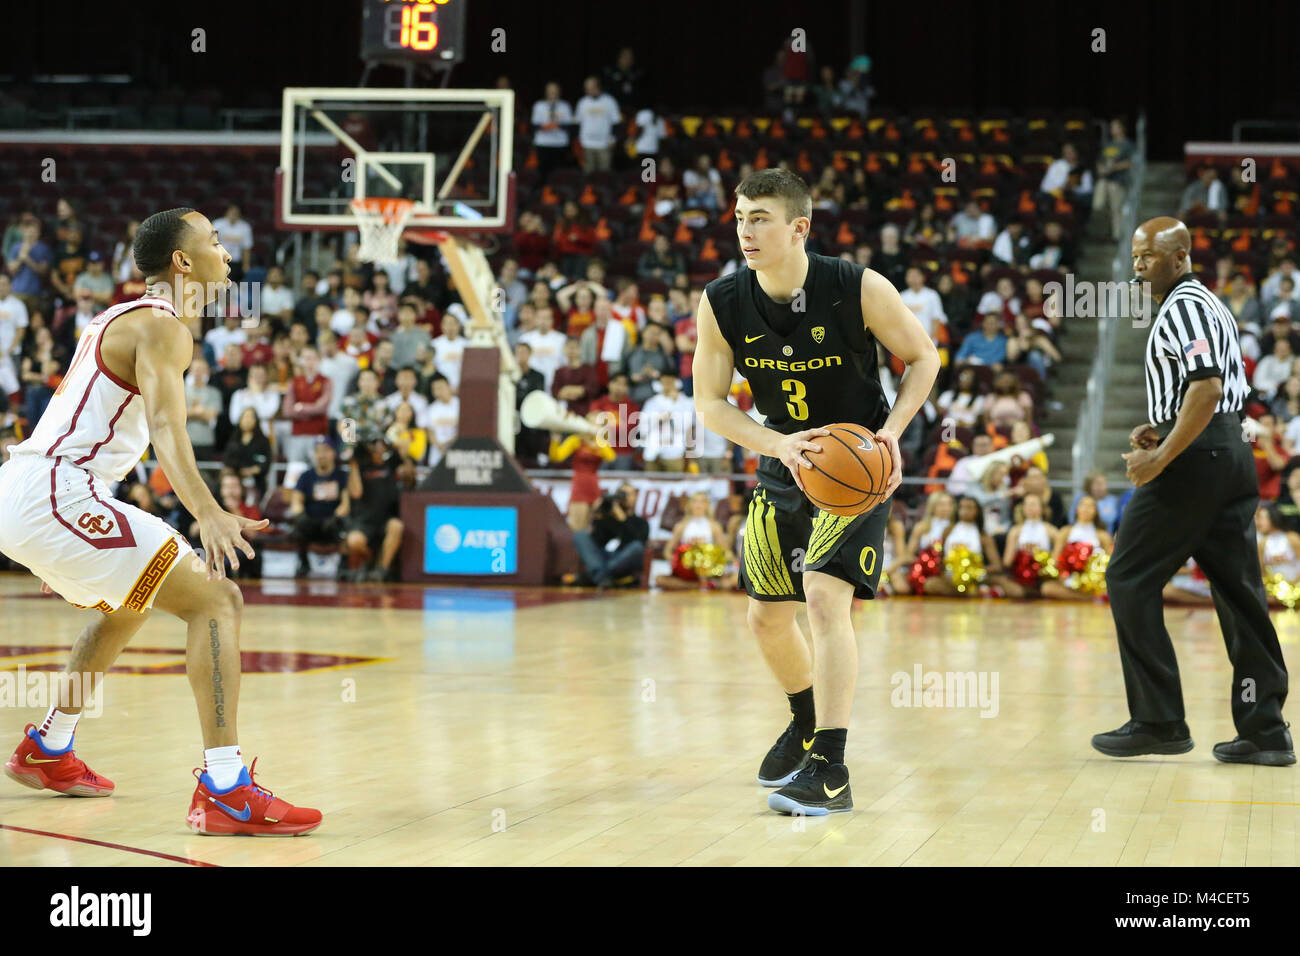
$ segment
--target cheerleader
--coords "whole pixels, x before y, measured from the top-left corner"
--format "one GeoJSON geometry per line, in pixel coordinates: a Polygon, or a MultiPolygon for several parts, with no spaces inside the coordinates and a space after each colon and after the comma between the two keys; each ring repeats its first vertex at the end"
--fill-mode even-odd
{"type": "Polygon", "coordinates": [[[1270,606],[1277,607],[1294,607],[1296,603],[1296,588],[1300,583],[1300,533],[1283,530],[1276,504],[1269,504],[1258,507],[1255,520],[1260,564],[1270,606]]]}
{"type": "Polygon", "coordinates": [[[962,496],[957,507],[957,521],[944,532],[940,548],[943,558],[943,573],[926,579],[923,586],[923,594],[952,597],[967,597],[982,593],[981,583],[991,589],[1004,585],[1001,575],[1001,562],[991,538],[983,529],[982,509],[974,497],[962,496]],[[959,548],[965,548],[984,570],[982,580],[968,583],[954,580],[954,569],[948,566],[948,561],[959,548]]]}
{"type": "MultiPolygon", "coordinates": [[[[886,565],[894,594],[912,594],[911,578],[914,566],[921,561],[922,553],[931,548],[936,550],[950,524],[955,510],[954,499],[945,491],[934,491],[927,499],[924,515],[913,528],[910,538],[892,567],[886,565]]],[[[915,575],[919,578],[925,573],[918,570],[915,575]]]]}
{"type": "Polygon", "coordinates": [[[1184,567],[1177,572],[1166,585],[1162,592],[1163,600],[1167,603],[1178,605],[1212,606],[1213,602],[1208,581],[1198,567],[1193,559],[1189,557],[1184,567]]]}
{"type": "Polygon", "coordinates": [[[889,511],[886,533],[884,537],[882,567],[886,568],[886,573],[882,574],[879,584],[879,593],[889,595],[895,594],[892,583],[892,571],[904,562],[899,556],[906,554],[906,538],[903,521],[894,515],[894,500],[892,496],[887,503],[889,511]]]}
{"type": "Polygon", "coordinates": [[[663,555],[672,567],[671,574],[657,576],[655,584],[664,590],[714,588],[735,590],[737,583],[737,575],[734,569],[735,555],[726,545],[727,537],[721,526],[710,514],[710,500],[706,493],[700,492],[691,496],[686,516],[676,523],[663,555]],[[699,574],[695,568],[686,566],[694,549],[710,545],[717,546],[722,552],[720,557],[727,569],[721,576],[699,574]]]}
{"type": "Polygon", "coordinates": [[[1009,569],[1004,587],[1008,596],[1017,598],[1039,595],[1041,581],[1037,580],[1027,583],[1015,575],[1014,569],[1024,562],[1032,561],[1035,554],[1052,552],[1058,529],[1045,521],[1042,499],[1029,494],[1015,509],[1016,523],[1008,533],[1003,558],[1003,565],[1009,569]]]}
{"type": "MultiPolygon", "coordinates": [[[[559,433],[552,433],[549,455],[551,462],[557,463],[573,457],[573,478],[571,484],[567,520],[570,528],[576,531],[587,530],[590,523],[591,507],[601,497],[597,473],[600,463],[613,461],[616,453],[600,434],[593,436],[572,434],[561,441],[559,433]]],[[[600,428],[605,421],[605,412],[593,412],[586,417],[588,421],[600,428]]]]}
{"type": "MultiPolygon", "coordinates": [[[[1110,553],[1113,547],[1111,535],[1106,531],[1099,514],[1095,499],[1086,494],[1078,501],[1075,523],[1057,532],[1053,558],[1060,571],[1060,578],[1044,581],[1042,585],[1042,596],[1046,598],[1070,600],[1092,600],[1095,595],[1079,585],[1077,574],[1061,566],[1068,546],[1081,543],[1091,546],[1090,556],[1099,552],[1110,553]],[[1075,575],[1070,583],[1065,582],[1075,575]]],[[[1104,575],[1100,586],[1104,594],[1104,575]]]]}

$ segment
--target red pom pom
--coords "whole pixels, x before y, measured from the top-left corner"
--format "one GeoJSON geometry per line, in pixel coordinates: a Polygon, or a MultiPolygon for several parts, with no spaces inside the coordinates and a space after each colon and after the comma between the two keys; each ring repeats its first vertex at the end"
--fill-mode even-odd
{"type": "Polygon", "coordinates": [[[939,556],[937,550],[932,546],[926,548],[919,553],[909,572],[909,583],[914,594],[922,594],[924,581],[928,578],[938,575],[941,569],[939,556]]]}
{"type": "Polygon", "coordinates": [[[1085,542],[1072,542],[1065,547],[1058,565],[1062,573],[1082,572],[1086,569],[1088,561],[1093,549],[1092,545],[1085,542]]]}
{"type": "Polygon", "coordinates": [[[1034,557],[1033,553],[1028,550],[1022,549],[1015,554],[1013,561],[1013,578],[1024,587],[1035,587],[1038,583],[1042,565],[1034,557]]]}
{"type": "Polygon", "coordinates": [[[675,577],[689,581],[693,581],[698,580],[697,572],[693,569],[684,567],[682,562],[683,556],[689,549],[690,545],[680,543],[673,556],[671,563],[671,574],[675,577]]]}

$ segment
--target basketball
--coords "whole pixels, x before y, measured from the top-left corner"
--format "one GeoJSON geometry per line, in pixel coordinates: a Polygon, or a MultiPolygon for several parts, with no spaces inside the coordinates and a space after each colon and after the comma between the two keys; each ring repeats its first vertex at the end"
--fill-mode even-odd
{"type": "Polygon", "coordinates": [[[884,500],[885,492],[893,467],[892,456],[884,443],[877,441],[873,432],[863,426],[849,423],[825,425],[832,435],[814,440],[822,448],[821,452],[805,452],[812,468],[800,466],[800,477],[808,499],[824,511],[841,516],[856,516],[870,511],[884,500]]]}

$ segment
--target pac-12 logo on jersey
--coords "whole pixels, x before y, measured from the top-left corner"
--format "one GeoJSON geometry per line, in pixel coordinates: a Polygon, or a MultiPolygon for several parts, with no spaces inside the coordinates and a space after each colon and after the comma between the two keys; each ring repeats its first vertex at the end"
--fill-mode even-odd
{"type": "Polygon", "coordinates": [[[93,515],[89,513],[83,513],[77,521],[77,526],[92,534],[108,534],[114,529],[114,522],[101,514],[93,515]]]}
{"type": "Polygon", "coordinates": [[[823,342],[825,334],[825,329],[821,326],[816,326],[811,329],[812,337],[815,343],[820,344],[823,342]]]}

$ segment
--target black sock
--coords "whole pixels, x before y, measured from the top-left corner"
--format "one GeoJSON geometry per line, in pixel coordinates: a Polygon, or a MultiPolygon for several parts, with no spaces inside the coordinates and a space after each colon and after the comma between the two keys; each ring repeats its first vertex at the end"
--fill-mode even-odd
{"type": "Polygon", "coordinates": [[[844,756],[847,734],[847,728],[817,728],[812,752],[824,757],[829,764],[844,764],[844,756]]]}
{"type": "Polygon", "coordinates": [[[813,690],[811,686],[804,690],[793,694],[787,694],[793,721],[797,730],[807,739],[811,738],[816,725],[816,721],[813,690]]]}

